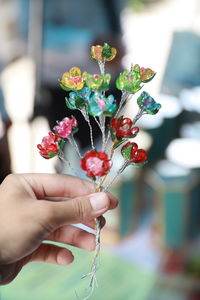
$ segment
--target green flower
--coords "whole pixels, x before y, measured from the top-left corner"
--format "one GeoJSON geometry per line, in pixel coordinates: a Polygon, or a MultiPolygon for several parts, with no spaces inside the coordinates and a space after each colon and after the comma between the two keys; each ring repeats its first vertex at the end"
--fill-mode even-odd
{"type": "Polygon", "coordinates": [[[106,76],[95,74],[86,74],[84,78],[86,84],[90,89],[95,90],[99,89],[100,90],[105,91],[109,89],[109,85],[111,77],[111,75],[109,74],[104,75],[106,76]]]}
{"type": "Polygon", "coordinates": [[[130,71],[126,70],[117,78],[116,83],[117,88],[122,91],[126,91],[131,93],[133,94],[140,90],[143,86],[142,82],[143,83],[146,83],[153,79],[154,75],[155,77],[155,72],[148,68],[140,68],[140,66],[136,64],[134,67],[132,67],[130,71]]]}
{"type": "Polygon", "coordinates": [[[116,86],[119,90],[124,91],[125,91],[129,92],[133,94],[140,90],[143,86],[144,85],[141,85],[142,82],[140,78],[140,73],[135,70],[131,70],[131,71],[126,70],[117,78],[116,82],[116,86]]]}

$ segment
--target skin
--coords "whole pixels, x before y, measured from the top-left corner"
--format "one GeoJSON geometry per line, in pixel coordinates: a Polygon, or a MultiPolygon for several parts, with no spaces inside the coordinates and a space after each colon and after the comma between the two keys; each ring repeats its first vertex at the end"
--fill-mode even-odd
{"type": "MultiPolygon", "coordinates": [[[[6,177],[0,186],[0,285],[6,284],[12,281],[20,271],[24,265],[30,262],[37,261],[61,265],[69,265],[73,260],[73,255],[71,251],[65,248],[49,244],[48,241],[53,241],[71,245],[87,250],[91,251],[95,249],[95,235],[69,224],[82,223],[92,228],[95,226],[95,218],[100,216],[108,210],[116,207],[119,201],[108,193],[94,193],[95,186],[91,182],[67,175],[49,174],[13,174],[6,177]]],[[[102,226],[105,221],[102,216],[102,226]]]]}

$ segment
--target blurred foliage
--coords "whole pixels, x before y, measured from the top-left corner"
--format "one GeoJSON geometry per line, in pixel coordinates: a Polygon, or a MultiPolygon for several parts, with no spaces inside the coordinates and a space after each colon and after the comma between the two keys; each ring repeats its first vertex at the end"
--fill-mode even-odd
{"type": "Polygon", "coordinates": [[[135,11],[142,11],[146,8],[150,6],[152,4],[154,4],[163,0],[129,0],[128,2],[128,6],[132,8],[135,11]]]}

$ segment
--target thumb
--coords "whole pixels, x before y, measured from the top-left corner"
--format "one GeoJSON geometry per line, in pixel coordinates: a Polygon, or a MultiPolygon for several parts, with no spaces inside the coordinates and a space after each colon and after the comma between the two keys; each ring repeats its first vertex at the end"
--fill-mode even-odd
{"type": "Polygon", "coordinates": [[[37,201],[44,207],[40,211],[40,215],[43,220],[43,225],[47,228],[51,228],[50,232],[51,231],[60,226],[67,224],[78,223],[93,219],[101,215],[107,211],[111,205],[112,197],[111,195],[103,192],[99,192],[88,195],[71,199],[69,200],[59,202],[55,202],[43,200],[37,201]]]}

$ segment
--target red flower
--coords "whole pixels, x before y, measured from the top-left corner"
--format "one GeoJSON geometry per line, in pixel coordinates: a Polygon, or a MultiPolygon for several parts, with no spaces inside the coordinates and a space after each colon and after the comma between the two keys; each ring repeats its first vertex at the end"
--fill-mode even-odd
{"type": "Polygon", "coordinates": [[[47,159],[51,158],[55,156],[59,153],[59,146],[58,144],[59,140],[59,136],[51,132],[49,132],[49,135],[44,137],[43,138],[41,144],[38,144],[37,147],[40,151],[41,156],[42,156],[47,159]]]}
{"type": "Polygon", "coordinates": [[[95,150],[91,150],[87,152],[86,152],[85,156],[80,160],[81,168],[85,171],[87,171],[87,176],[91,177],[102,176],[106,175],[110,169],[112,165],[112,162],[109,158],[108,160],[108,155],[104,152],[98,152],[95,150]]]}
{"type": "Polygon", "coordinates": [[[115,119],[117,118],[112,118],[111,121],[111,125],[110,123],[111,129],[115,135],[118,139],[121,138],[132,138],[136,136],[139,131],[139,128],[134,126],[132,120],[129,118],[123,118],[123,116],[119,117],[121,118],[115,119]]]}
{"type": "Polygon", "coordinates": [[[131,163],[142,163],[147,159],[147,155],[145,150],[143,149],[138,149],[138,145],[135,143],[128,142],[122,147],[121,151],[122,155],[125,159],[131,163]]]}

